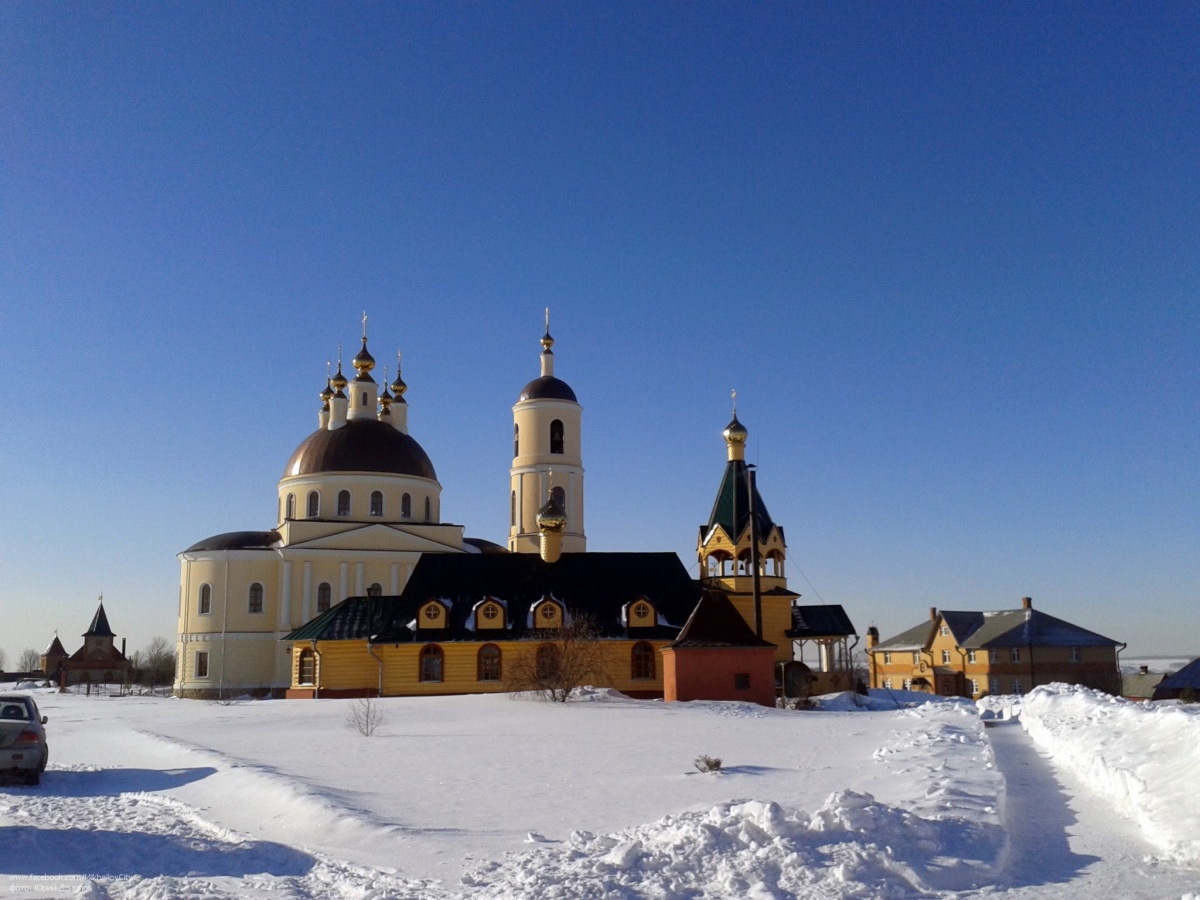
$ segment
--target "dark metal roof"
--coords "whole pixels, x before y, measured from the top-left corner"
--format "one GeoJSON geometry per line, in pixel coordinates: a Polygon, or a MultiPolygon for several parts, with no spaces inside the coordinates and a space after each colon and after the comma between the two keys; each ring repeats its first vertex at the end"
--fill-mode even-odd
{"type": "Polygon", "coordinates": [[[576,395],[569,385],[556,377],[547,375],[532,380],[521,391],[518,402],[535,399],[556,399],[577,402],[576,395]]]}
{"type": "Polygon", "coordinates": [[[786,632],[786,636],[797,639],[846,636],[857,634],[855,629],[841,605],[792,606],[792,628],[786,632]]]}
{"type": "Polygon", "coordinates": [[[485,553],[481,554],[423,554],[400,597],[350,598],[283,638],[290,641],[359,639],[370,637],[377,643],[428,641],[480,640],[485,633],[489,639],[508,640],[527,637],[536,630],[528,625],[530,608],[548,595],[563,603],[570,615],[587,614],[595,620],[602,637],[656,640],[674,639],[698,600],[699,589],[674,553],[592,553],[564,554],[555,564],[544,563],[537,554],[485,553]],[[506,608],[509,627],[496,634],[471,630],[471,609],[488,597],[500,601],[506,608]],[[624,606],[641,598],[650,602],[658,613],[658,625],[628,629],[621,619],[624,606]],[[423,629],[416,620],[419,608],[433,598],[449,608],[449,626],[444,629],[423,629]]]}
{"type": "MultiPolygon", "coordinates": [[[[715,526],[720,525],[732,541],[736,542],[749,523],[749,499],[746,464],[744,460],[729,460],[726,466],[707,525],[702,527],[703,537],[710,533],[715,526]]],[[[774,524],[756,485],[754,495],[754,504],[757,534],[760,542],[766,540],[774,524]]]]}
{"type": "Polygon", "coordinates": [[[436,480],[436,473],[428,456],[416,440],[387,423],[372,419],[355,419],[334,430],[319,429],[312,433],[298,446],[285,467],[284,477],[325,472],[372,472],[409,475],[436,480]]]}
{"type": "Polygon", "coordinates": [[[463,544],[474,548],[481,553],[508,553],[507,548],[497,543],[480,538],[468,537],[463,537],[463,544]]]}
{"type": "Polygon", "coordinates": [[[722,591],[713,589],[705,592],[689,617],[678,637],[667,646],[673,649],[771,647],[775,645],[757,636],[722,591]]]}
{"type": "Polygon", "coordinates": [[[1189,687],[1200,689],[1200,658],[1194,660],[1175,673],[1165,678],[1159,683],[1158,688],[1162,690],[1181,690],[1189,687]]]}
{"type": "MultiPolygon", "coordinates": [[[[1117,646],[1119,642],[1037,610],[1016,609],[991,612],[941,610],[938,616],[950,629],[958,646],[964,649],[985,649],[1018,646],[1056,646],[1060,647],[1117,646]]],[[[940,621],[928,620],[877,645],[876,650],[918,650],[927,647],[940,621]]]]}
{"type": "Polygon", "coordinates": [[[109,623],[101,601],[88,629],[83,636],[86,637],[113,637],[114,633],[109,625],[109,623]]]}
{"type": "Polygon", "coordinates": [[[270,549],[283,539],[280,532],[273,531],[241,531],[218,534],[204,539],[187,548],[184,552],[190,552],[211,550],[270,549]]]}

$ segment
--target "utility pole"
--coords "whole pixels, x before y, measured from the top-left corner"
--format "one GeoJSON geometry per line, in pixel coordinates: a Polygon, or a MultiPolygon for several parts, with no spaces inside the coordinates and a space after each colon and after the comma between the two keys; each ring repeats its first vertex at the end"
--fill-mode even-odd
{"type": "Polygon", "coordinates": [[[756,467],[752,464],[746,464],[746,476],[748,496],[748,509],[750,525],[751,551],[750,559],[752,570],[752,592],[755,620],[755,634],[761,639],[763,635],[758,535],[757,520],[754,502],[756,491],[756,467]]]}

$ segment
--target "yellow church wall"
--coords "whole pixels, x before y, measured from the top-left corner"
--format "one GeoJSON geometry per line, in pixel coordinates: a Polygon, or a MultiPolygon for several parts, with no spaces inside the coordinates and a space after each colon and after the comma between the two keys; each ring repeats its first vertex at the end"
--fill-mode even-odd
{"type": "MultiPolygon", "coordinates": [[[[523,658],[532,661],[541,640],[494,642],[501,652],[501,682],[478,680],[478,652],[489,641],[436,643],[442,652],[443,680],[439,682],[420,681],[421,650],[432,643],[376,645],[369,651],[365,640],[318,642],[318,678],[320,691],[374,693],[379,685],[381,659],[383,692],[385,696],[429,695],[509,691],[518,689],[513,674],[523,658]]],[[[601,641],[601,678],[592,679],[598,686],[611,687],[624,692],[661,694],[663,686],[661,649],[667,641],[647,641],[655,650],[655,678],[635,680],[632,676],[632,650],[637,641],[601,641]]],[[[293,688],[306,688],[298,682],[300,652],[312,645],[299,643],[293,647],[290,678],[293,688]]]]}
{"type": "MultiPolygon", "coordinates": [[[[761,600],[763,633],[762,638],[776,645],[775,656],[776,661],[788,661],[793,658],[791,638],[787,637],[786,632],[792,628],[791,601],[764,597],[761,600]]],[[[728,594],[729,599],[753,631],[755,624],[754,604],[752,595],[736,594],[728,594]]]]}

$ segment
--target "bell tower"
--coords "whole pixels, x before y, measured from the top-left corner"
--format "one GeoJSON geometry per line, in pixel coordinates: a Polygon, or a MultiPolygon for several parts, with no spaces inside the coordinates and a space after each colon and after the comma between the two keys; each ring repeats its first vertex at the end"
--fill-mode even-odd
{"type": "Polygon", "coordinates": [[[510,471],[510,525],[508,549],[513,552],[540,553],[542,540],[537,518],[548,497],[558,502],[565,520],[561,532],[561,551],[567,554],[586,551],[584,527],[584,474],[581,451],[581,407],[569,385],[554,375],[553,339],[549,331],[549,314],[547,309],[545,334],[541,340],[540,375],[525,386],[513,408],[513,459],[510,471]]]}

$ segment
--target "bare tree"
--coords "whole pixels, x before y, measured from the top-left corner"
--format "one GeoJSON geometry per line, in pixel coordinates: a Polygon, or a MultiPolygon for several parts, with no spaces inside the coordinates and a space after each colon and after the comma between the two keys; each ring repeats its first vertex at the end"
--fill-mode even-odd
{"type": "Polygon", "coordinates": [[[5,667],[7,658],[4,650],[0,647],[0,672],[5,671],[5,667]]]}
{"type": "Polygon", "coordinates": [[[161,636],[157,636],[151,639],[144,652],[142,661],[144,669],[144,678],[148,679],[149,684],[152,688],[162,684],[170,684],[174,678],[176,665],[175,648],[167,639],[161,636]]]}
{"type": "Polygon", "coordinates": [[[17,662],[17,671],[24,672],[41,672],[41,656],[34,648],[27,648],[21,652],[17,662]]]}
{"type": "Polygon", "coordinates": [[[370,737],[384,721],[384,714],[381,706],[370,698],[360,698],[350,706],[347,716],[347,726],[365,737],[370,737]]]}
{"type": "Polygon", "coordinates": [[[603,665],[603,648],[598,627],[594,619],[586,615],[575,615],[561,628],[535,632],[534,638],[538,643],[533,652],[520,655],[513,663],[509,682],[515,690],[536,692],[549,701],[566,702],[574,688],[592,683],[609,681],[603,665]]]}

